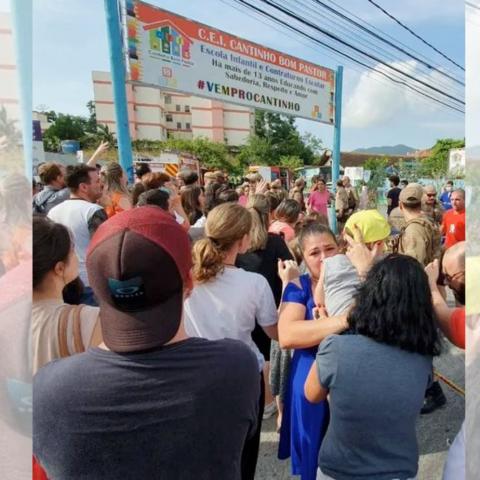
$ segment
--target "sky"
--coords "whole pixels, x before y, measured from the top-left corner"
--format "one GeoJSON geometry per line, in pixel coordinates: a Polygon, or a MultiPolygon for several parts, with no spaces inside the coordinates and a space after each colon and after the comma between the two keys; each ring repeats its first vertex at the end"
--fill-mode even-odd
{"type": "MultiPolygon", "coordinates": [[[[150,0],[152,4],[255,42],[330,68],[344,64],[343,113],[341,135],[342,150],[348,151],[363,147],[403,144],[419,149],[429,148],[440,137],[464,138],[464,116],[436,106],[383,79],[345,63],[342,58],[303,39],[245,11],[231,0],[150,0]]],[[[69,114],[88,115],[86,103],[93,98],[92,70],[110,71],[109,56],[103,0],[34,0],[33,33],[33,105],[69,114]]],[[[456,0],[376,0],[381,5],[444,53],[464,66],[465,53],[465,23],[463,2],[456,0]]],[[[405,31],[366,0],[336,0],[337,5],[365,20],[394,38],[396,43],[401,41],[436,64],[445,66],[459,77],[462,72],[405,31]]],[[[327,148],[331,148],[333,139],[333,127],[298,118],[297,124],[301,132],[310,132],[318,136],[327,148]]],[[[391,57],[391,63],[402,70],[415,71],[415,62],[391,57]]],[[[295,2],[296,10],[312,19],[317,13],[295,2]]],[[[319,17],[323,26],[338,32],[338,26],[323,17],[319,17]]],[[[439,83],[435,73],[427,73],[426,81],[439,83]]],[[[449,82],[441,88],[454,93],[454,86],[449,82]]],[[[330,5],[335,7],[333,0],[323,0],[330,5]]],[[[288,5],[293,0],[284,0],[283,4],[288,5]]]]}

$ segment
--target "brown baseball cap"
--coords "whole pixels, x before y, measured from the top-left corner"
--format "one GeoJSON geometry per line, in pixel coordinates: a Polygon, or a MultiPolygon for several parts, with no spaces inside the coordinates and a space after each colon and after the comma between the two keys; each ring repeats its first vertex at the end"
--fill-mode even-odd
{"type": "Polygon", "coordinates": [[[424,190],[423,186],[417,183],[409,183],[406,187],[402,189],[399,198],[400,202],[407,207],[416,207],[420,205],[424,194],[424,190]]]}
{"type": "Polygon", "coordinates": [[[168,213],[155,206],[145,206],[119,213],[101,225],[93,237],[87,255],[87,269],[90,282],[100,306],[100,319],[104,343],[110,350],[118,352],[130,352],[150,349],[163,345],[173,338],[177,332],[181,322],[183,305],[183,287],[188,277],[192,264],[189,239],[186,233],[168,213]]]}

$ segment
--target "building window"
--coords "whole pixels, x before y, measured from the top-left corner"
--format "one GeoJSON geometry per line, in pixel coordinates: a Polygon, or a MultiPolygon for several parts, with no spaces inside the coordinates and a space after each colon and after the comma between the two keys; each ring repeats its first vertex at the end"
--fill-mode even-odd
{"type": "Polygon", "coordinates": [[[185,125],[186,130],[191,130],[191,126],[190,123],[187,122],[185,125]]]}
{"type": "Polygon", "coordinates": [[[172,122],[173,120],[173,116],[170,114],[166,114],[166,121],[168,122],[172,122]]]}
{"type": "Polygon", "coordinates": [[[172,100],[172,97],[170,95],[166,95],[165,98],[165,104],[171,104],[172,100]]]}
{"type": "Polygon", "coordinates": [[[189,105],[185,105],[184,109],[186,113],[190,113],[190,107],[189,105]]]}
{"type": "Polygon", "coordinates": [[[181,122],[177,122],[177,129],[180,130],[182,129],[182,125],[181,122]]]}
{"type": "Polygon", "coordinates": [[[176,110],[177,112],[181,112],[181,106],[180,105],[176,105],[176,110]]]}

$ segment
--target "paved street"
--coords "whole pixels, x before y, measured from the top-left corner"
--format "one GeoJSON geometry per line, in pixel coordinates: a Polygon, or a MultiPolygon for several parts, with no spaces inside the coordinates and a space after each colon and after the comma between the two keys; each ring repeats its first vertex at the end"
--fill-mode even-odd
{"type": "MultiPolygon", "coordinates": [[[[417,428],[419,445],[421,457],[418,476],[418,480],[441,480],[443,467],[449,446],[460,428],[464,415],[465,399],[442,382],[441,385],[447,397],[447,405],[431,414],[420,417],[417,428]]],[[[276,458],[278,443],[278,435],[275,431],[275,417],[264,422],[262,432],[260,453],[256,479],[260,480],[281,479],[291,479],[298,478],[290,475],[290,465],[288,461],[280,461],[276,458]]],[[[445,353],[434,362],[435,368],[440,373],[461,388],[465,388],[464,353],[446,341],[445,353]]]]}

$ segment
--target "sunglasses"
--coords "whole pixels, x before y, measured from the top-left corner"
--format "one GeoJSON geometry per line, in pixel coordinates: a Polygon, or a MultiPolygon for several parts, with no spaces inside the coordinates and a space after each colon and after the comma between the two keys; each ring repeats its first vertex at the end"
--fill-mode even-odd
{"type": "Polygon", "coordinates": [[[426,194],[427,197],[436,197],[436,193],[432,193],[434,194],[426,194]]]}

